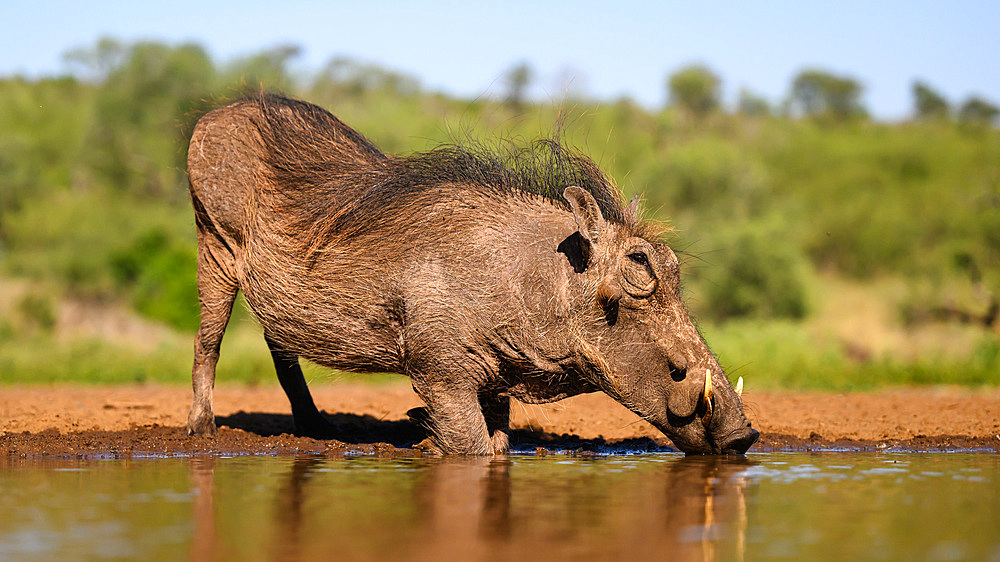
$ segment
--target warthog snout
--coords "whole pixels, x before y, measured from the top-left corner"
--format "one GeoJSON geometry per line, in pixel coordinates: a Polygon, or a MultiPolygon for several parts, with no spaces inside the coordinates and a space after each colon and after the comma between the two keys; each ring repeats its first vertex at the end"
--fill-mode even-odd
{"type": "Polygon", "coordinates": [[[725,438],[721,440],[718,444],[719,451],[723,454],[743,454],[759,439],[759,432],[751,428],[749,425],[745,428],[737,430],[725,438]]]}

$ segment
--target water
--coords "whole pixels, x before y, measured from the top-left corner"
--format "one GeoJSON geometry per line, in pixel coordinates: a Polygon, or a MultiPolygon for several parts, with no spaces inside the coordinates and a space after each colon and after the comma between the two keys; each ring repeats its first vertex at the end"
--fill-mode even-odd
{"type": "Polygon", "coordinates": [[[793,559],[798,560],[1000,560],[1000,456],[971,454],[776,453],[750,455],[744,460],[686,457],[672,453],[598,457],[524,456],[490,459],[259,457],[25,461],[0,459],[0,559],[283,559],[533,559],[537,558],[723,560],[793,559]]]}

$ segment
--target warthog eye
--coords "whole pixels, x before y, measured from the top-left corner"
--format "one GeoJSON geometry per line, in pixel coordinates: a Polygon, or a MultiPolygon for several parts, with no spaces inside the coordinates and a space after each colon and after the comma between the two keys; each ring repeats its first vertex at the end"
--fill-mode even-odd
{"type": "Polygon", "coordinates": [[[628,254],[628,258],[634,262],[644,267],[648,265],[648,259],[645,253],[639,252],[635,252],[628,254]]]}
{"type": "Polygon", "coordinates": [[[623,277],[622,289],[631,296],[638,299],[646,298],[652,295],[657,286],[657,280],[647,253],[639,249],[632,249],[626,254],[627,260],[622,260],[620,270],[623,277]]]}

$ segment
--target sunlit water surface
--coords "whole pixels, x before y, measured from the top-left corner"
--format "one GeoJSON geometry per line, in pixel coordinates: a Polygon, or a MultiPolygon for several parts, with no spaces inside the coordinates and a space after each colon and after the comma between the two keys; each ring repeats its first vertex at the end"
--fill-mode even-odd
{"type": "Polygon", "coordinates": [[[512,456],[502,459],[217,457],[121,460],[0,460],[0,560],[113,558],[192,559],[549,559],[553,558],[717,560],[799,559],[1000,560],[1000,456],[968,454],[777,453],[749,455],[746,459],[688,458],[673,453],[598,457],[512,456]]]}

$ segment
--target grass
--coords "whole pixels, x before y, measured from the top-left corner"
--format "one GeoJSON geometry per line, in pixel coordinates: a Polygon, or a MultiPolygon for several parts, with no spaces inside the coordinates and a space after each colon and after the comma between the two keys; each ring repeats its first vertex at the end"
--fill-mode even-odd
{"type": "MultiPolygon", "coordinates": [[[[154,347],[129,342],[127,338],[97,337],[84,331],[59,329],[54,321],[46,320],[54,314],[50,308],[60,305],[47,300],[39,300],[35,293],[29,292],[14,307],[0,314],[0,384],[40,384],[63,383],[86,384],[132,384],[143,383],[190,384],[193,353],[193,332],[171,329],[164,326],[154,347]]],[[[244,310],[234,314],[223,341],[216,377],[218,382],[253,385],[276,384],[274,368],[260,329],[244,310]]],[[[327,369],[302,360],[303,371],[309,384],[349,381],[358,381],[379,384],[397,380],[400,376],[388,374],[354,374],[327,369]]]]}
{"type": "MultiPolygon", "coordinates": [[[[702,325],[703,334],[732,380],[741,375],[749,387],[758,390],[863,391],[909,385],[959,385],[971,387],[996,386],[1000,363],[1000,344],[993,335],[974,330],[951,336],[951,345],[970,347],[971,352],[947,354],[947,348],[935,349],[904,359],[909,353],[886,346],[859,357],[852,356],[852,348],[836,337],[816,328],[827,325],[824,306],[814,323],[754,319],[702,325]]],[[[0,315],[0,384],[78,383],[83,384],[190,383],[193,332],[164,328],[154,347],[138,346],[124,338],[97,338],[85,332],[68,332],[51,319],[58,316],[59,302],[41,300],[31,291],[0,315]]],[[[237,312],[226,331],[217,372],[217,382],[255,385],[276,383],[272,363],[259,328],[246,312],[237,312]]],[[[360,375],[333,371],[303,361],[303,370],[310,384],[344,381],[361,381],[376,384],[400,380],[398,375],[360,375]]],[[[943,326],[931,336],[937,340],[948,336],[947,326],[943,326]]],[[[849,301],[853,292],[845,289],[840,294],[847,294],[849,301]]]]}
{"type": "Polygon", "coordinates": [[[956,385],[974,387],[996,386],[1000,365],[1000,346],[995,337],[984,335],[977,340],[972,354],[955,356],[935,352],[909,361],[892,355],[856,358],[842,345],[814,338],[803,324],[791,322],[741,321],[703,328],[706,339],[731,379],[741,376],[754,389],[781,390],[869,391],[881,388],[916,385],[956,385]]]}

